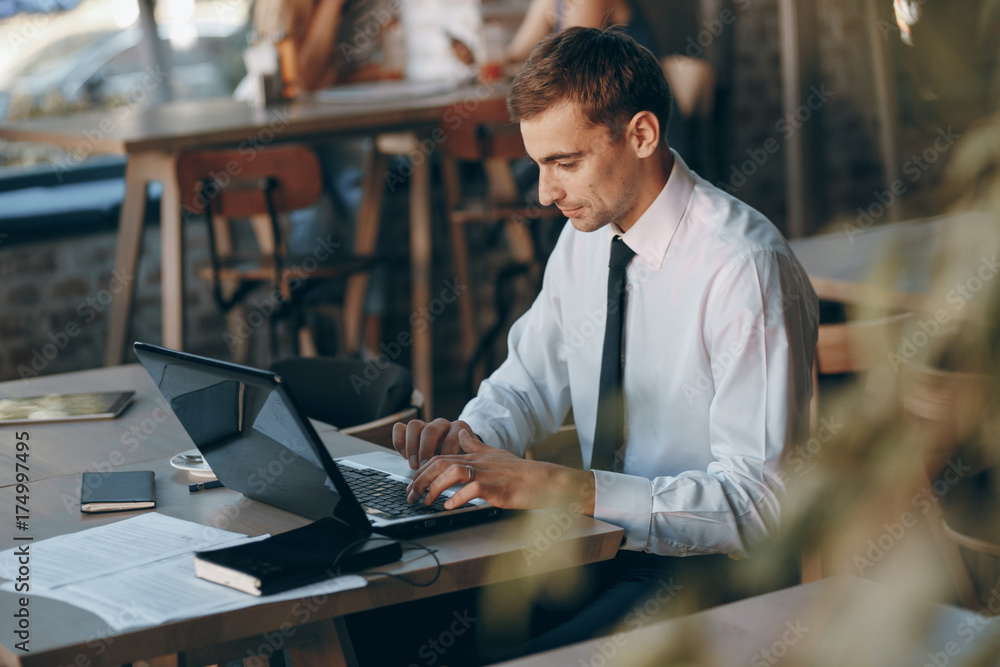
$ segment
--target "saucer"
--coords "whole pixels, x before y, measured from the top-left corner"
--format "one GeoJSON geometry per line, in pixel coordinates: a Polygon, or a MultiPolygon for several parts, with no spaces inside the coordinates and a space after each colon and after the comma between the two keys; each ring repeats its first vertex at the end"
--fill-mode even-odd
{"type": "Polygon", "coordinates": [[[193,462],[185,459],[184,455],[201,457],[200,452],[196,449],[192,449],[174,456],[170,460],[170,465],[178,469],[186,471],[193,477],[206,478],[215,478],[216,476],[209,466],[203,459],[197,462],[193,462]]]}

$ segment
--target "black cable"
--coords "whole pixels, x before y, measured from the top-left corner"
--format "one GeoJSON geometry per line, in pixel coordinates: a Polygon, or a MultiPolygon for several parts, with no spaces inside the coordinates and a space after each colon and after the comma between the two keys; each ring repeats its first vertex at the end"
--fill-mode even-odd
{"type": "MultiPolygon", "coordinates": [[[[397,540],[403,545],[413,545],[408,548],[404,548],[403,551],[424,551],[434,559],[436,566],[434,575],[429,582],[417,582],[397,574],[383,571],[367,571],[360,573],[364,575],[379,575],[393,578],[415,587],[428,587],[434,584],[439,577],[442,569],[440,561],[436,554],[436,550],[413,541],[403,540],[397,540]]],[[[329,571],[337,575],[343,574],[339,569],[338,564],[343,555],[355,547],[367,541],[377,539],[389,541],[398,541],[385,536],[371,535],[356,540],[342,548],[331,564],[329,571]]]]}
{"type": "Polygon", "coordinates": [[[396,574],[382,571],[372,571],[365,573],[370,575],[384,576],[392,578],[415,587],[429,587],[435,583],[440,576],[442,570],[442,566],[436,552],[436,550],[414,541],[400,540],[401,544],[406,545],[414,545],[409,548],[404,548],[404,551],[424,551],[434,559],[435,563],[435,570],[434,575],[428,582],[418,582],[396,574]]]}

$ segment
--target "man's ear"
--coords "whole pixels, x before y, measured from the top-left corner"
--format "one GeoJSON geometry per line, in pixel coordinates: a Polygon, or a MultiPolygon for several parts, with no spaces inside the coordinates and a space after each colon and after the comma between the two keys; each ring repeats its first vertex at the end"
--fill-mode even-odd
{"type": "Polygon", "coordinates": [[[654,153],[660,142],[660,128],[658,118],[651,111],[640,111],[633,116],[626,131],[626,137],[638,157],[643,158],[649,157],[654,153]]]}

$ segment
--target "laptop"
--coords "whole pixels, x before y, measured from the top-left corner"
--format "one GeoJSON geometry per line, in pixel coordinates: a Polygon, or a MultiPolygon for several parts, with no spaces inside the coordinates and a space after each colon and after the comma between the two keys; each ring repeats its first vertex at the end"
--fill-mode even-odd
{"type": "Polygon", "coordinates": [[[402,456],[389,450],[336,458],[338,442],[348,446],[357,438],[333,432],[325,445],[281,378],[271,372],[173,350],[141,342],[134,343],[135,353],[209,466],[223,485],[256,500],[314,519],[333,517],[367,534],[373,532],[396,538],[410,538],[498,517],[499,509],[479,499],[449,511],[442,505],[461,485],[448,489],[430,506],[406,503],[406,488],[412,472],[402,456]]]}

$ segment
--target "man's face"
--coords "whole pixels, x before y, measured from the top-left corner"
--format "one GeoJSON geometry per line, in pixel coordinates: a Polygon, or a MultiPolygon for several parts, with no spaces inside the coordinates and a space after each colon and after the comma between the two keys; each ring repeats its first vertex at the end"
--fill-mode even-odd
{"type": "Polygon", "coordinates": [[[539,165],[539,198],[542,205],[556,204],[578,230],[587,232],[596,230],[612,222],[627,229],[642,213],[636,210],[640,180],[638,176],[639,160],[629,146],[628,135],[622,142],[614,143],[606,126],[594,126],[585,119],[576,103],[564,102],[520,123],[521,132],[528,155],[539,165]]]}

